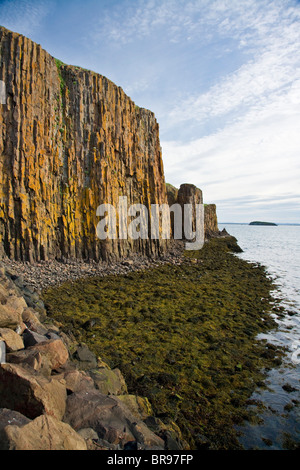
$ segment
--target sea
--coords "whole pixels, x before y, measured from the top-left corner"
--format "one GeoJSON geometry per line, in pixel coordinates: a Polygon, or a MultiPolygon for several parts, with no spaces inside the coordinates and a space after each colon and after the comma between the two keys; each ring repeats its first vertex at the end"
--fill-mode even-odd
{"type": "Polygon", "coordinates": [[[260,402],[263,406],[263,410],[260,414],[259,424],[252,424],[248,423],[238,428],[240,435],[239,440],[245,449],[280,450],[300,448],[300,226],[294,225],[262,226],[239,224],[219,224],[219,230],[225,228],[229,234],[236,237],[243,253],[236,255],[246,260],[265,266],[268,276],[272,278],[276,286],[272,294],[282,308],[284,314],[279,317],[276,313],[272,314],[278,326],[275,330],[257,337],[285,348],[286,353],[281,365],[267,372],[265,385],[255,391],[251,399],[260,402]]]}

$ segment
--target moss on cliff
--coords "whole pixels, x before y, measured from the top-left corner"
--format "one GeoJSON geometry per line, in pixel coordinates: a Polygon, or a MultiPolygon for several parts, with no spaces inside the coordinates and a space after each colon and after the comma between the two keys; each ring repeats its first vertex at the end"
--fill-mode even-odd
{"type": "Polygon", "coordinates": [[[125,376],[130,391],[148,397],[157,416],[167,422],[171,420],[178,424],[192,448],[200,448],[207,439],[210,448],[221,449],[230,449],[239,447],[234,425],[255,417],[245,408],[251,393],[263,377],[261,370],[280,362],[280,353],[264,342],[255,340],[257,334],[276,326],[269,314],[271,281],[267,278],[263,268],[246,262],[229,252],[239,250],[234,238],[213,239],[199,252],[186,252],[186,262],[179,266],[167,265],[139,273],[68,283],[43,293],[49,314],[61,323],[67,331],[72,331],[78,339],[85,342],[100,356],[113,367],[119,367],[125,376]],[[93,317],[97,319],[93,328],[85,329],[84,324],[93,317]]]}

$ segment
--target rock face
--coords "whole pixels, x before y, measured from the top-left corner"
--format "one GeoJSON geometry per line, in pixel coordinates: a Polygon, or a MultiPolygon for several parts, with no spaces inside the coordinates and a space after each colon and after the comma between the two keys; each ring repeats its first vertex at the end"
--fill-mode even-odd
{"type": "Polygon", "coordinates": [[[214,204],[209,204],[204,206],[204,219],[205,231],[205,235],[207,239],[219,233],[217,216],[216,209],[216,205],[214,204]]]}
{"type": "MultiPolygon", "coordinates": [[[[191,184],[182,184],[179,189],[177,196],[177,202],[182,208],[183,215],[185,212],[185,205],[192,205],[192,214],[193,218],[192,229],[194,232],[196,229],[196,205],[204,203],[203,202],[202,190],[191,184]]],[[[182,228],[184,234],[184,218],[183,221],[182,228]]]]}
{"type": "MultiPolygon", "coordinates": [[[[195,209],[195,205],[198,204],[203,203],[203,198],[202,191],[194,185],[190,184],[182,184],[179,189],[176,188],[170,184],[166,184],[167,195],[168,203],[171,206],[177,203],[181,205],[182,207],[186,204],[191,204],[195,209]]],[[[220,234],[218,227],[216,208],[216,204],[204,204],[204,218],[205,238],[208,239],[212,237],[220,234]]],[[[193,228],[194,231],[194,225],[193,228]]]]}
{"type": "Polygon", "coordinates": [[[98,240],[96,233],[96,226],[100,219],[96,215],[96,209],[102,202],[118,207],[119,196],[127,196],[128,206],[137,203],[146,205],[167,203],[158,124],[153,113],[136,106],[123,90],[103,76],[80,68],[63,64],[29,39],[0,27],[0,80],[6,84],[6,104],[0,104],[0,253],[13,259],[30,261],[67,258],[88,259],[98,260],[125,257],[132,252],[155,256],[163,252],[167,242],[155,240],[98,240]]]}

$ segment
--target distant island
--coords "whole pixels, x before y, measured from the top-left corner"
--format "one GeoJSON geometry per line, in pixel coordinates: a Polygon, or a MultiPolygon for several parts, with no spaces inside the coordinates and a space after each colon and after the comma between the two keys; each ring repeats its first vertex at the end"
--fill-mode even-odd
{"type": "Polygon", "coordinates": [[[268,222],[256,221],[251,222],[249,225],[253,225],[268,226],[277,226],[277,224],[276,223],[268,222]]]}

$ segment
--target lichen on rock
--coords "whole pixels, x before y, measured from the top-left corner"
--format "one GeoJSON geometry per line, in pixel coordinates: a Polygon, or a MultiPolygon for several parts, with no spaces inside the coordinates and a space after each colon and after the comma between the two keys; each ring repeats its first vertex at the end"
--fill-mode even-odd
{"type": "Polygon", "coordinates": [[[14,259],[30,261],[67,258],[86,259],[107,259],[125,257],[131,252],[139,252],[144,255],[156,256],[165,250],[167,242],[162,240],[99,240],[95,231],[99,218],[95,215],[98,204],[107,203],[117,207],[119,196],[127,196],[129,205],[139,203],[149,208],[151,204],[161,204],[167,202],[158,124],[152,112],[142,108],[138,108],[122,89],[102,75],[73,66],[66,65],[55,59],[38,45],[29,39],[0,27],[0,51],[1,56],[0,79],[5,82],[7,94],[6,105],[1,105],[0,122],[0,246],[2,254],[14,259]]]}

